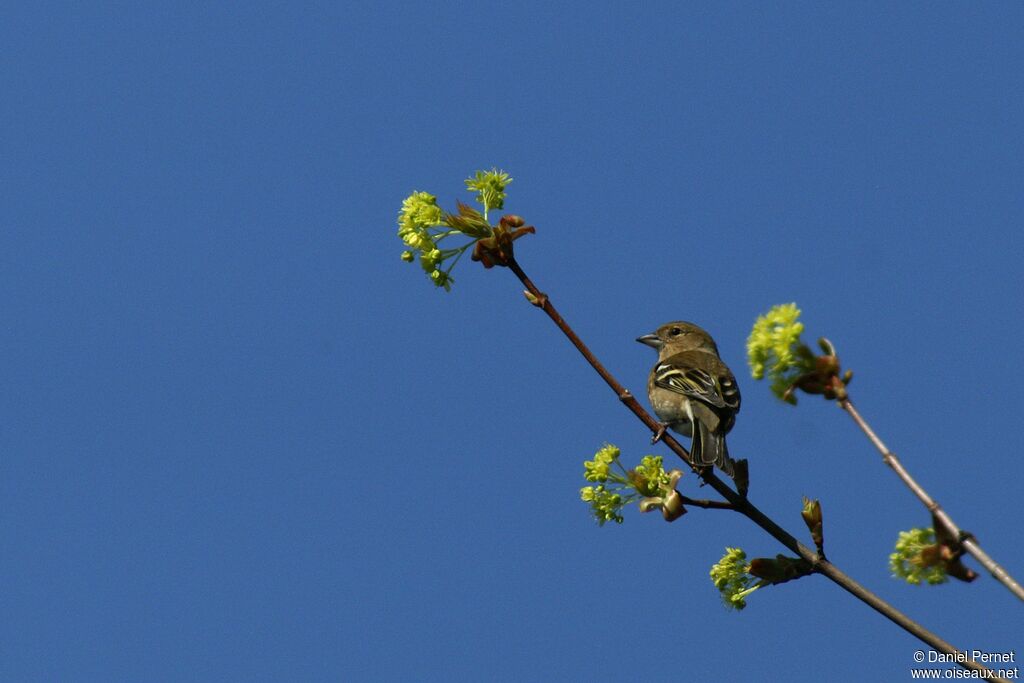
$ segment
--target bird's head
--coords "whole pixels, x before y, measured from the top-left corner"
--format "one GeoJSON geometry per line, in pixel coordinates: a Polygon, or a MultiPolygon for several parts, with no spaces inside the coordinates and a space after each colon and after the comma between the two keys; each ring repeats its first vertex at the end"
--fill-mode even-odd
{"type": "Polygon", "coordinates": [[[654,333],[641,336],[637,341],[656,349],[661,357],[666,357],[678,352],[690,350],[702,349],[718,355],[717,345],[707,332],[695,324],[684,321],[675,321],[663,325],[654,333]]]}

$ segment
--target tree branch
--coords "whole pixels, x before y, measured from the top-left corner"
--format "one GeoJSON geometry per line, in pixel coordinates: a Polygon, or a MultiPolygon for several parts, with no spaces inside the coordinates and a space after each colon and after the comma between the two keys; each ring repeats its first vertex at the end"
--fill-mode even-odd
{"type": "MultiPolygon", "coordinates": [[[[737,510],[763,529],[788,549],[810,562],[816,572],[820,573],[935,650],[956,657],[956,648],[905,615],[859,584],[828,561],[801,543],[757,508],[745,497],[740,496],[716,476],[710,468],[699,469],[694,466],[686,449],[670,434],[665,434],[662,441],[711,487],[721,495],[737,510]]],[[[514,258],[509,255],[505,263],[527,288],[527,298],[547,314],[631,412],[652,432],[657,432],[660,425],[640,404],[632,394],[605,368],[557,311],[546,294],[537,288],[525,273],[514,258]]],[[[986,668],[973,661],[959,661],[960,666],[989,673],[990,680],[1003,681],[986,668]]]]}
{"type": "Polygon", "coordinates": [[[1003,584],[1019,599],[1024,600],[1024,588],[982,549],[972,535],[963,531],[941,507],[906,470],[894,453],[890,451],[855,408],[850,399],[846,398],[838,402],[841,408],[847,412],[881,454],[884,461],[931,513],[936,522],[944,527],[949,538],[956,539],[960,546],[971,555],[997,580],[1003,584]]]}
{"type": "Polygon", "coordinates": [[[736,510],[736,507],[732,504],[727,502],[702,499],[693,499],[680,495],[683,505],[706,509],[711,509],[736,510]]]}

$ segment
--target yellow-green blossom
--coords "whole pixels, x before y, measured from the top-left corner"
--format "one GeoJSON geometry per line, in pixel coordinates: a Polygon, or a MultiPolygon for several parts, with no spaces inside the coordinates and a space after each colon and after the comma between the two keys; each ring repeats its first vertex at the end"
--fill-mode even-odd
{"type": "MultiPolygon", "coordinates": [[[[488,209],[503,209],[506,196],[505,188],[513,181],[508,173],[493,168],[489,171],[478,171],[465,181],[467,188],[476,193],[476,200],[483,205],[483,213],[459,201],[455,213],[444,212],[438,204],[436,196],[424,191],[415,191],[403,200],[398,216],[398,234],[407,248],[401,255],[402,261],[411,262],[418,258],[424,271],[435,285],[449,291],[454,280],[450,274],[456,263],[469,250],[488,267],[495,264],[481,258],[474,248],[480,240],[495,237],[495,227],[488,222],[487,215],[488,209]],[[458,237],[470,238],[460,244],[458,237]]],[[[533,231],[532,227],[524,228],[519,218],[511,239],[533,231]]]]}
{"type": "Polygon", "coordinates": [[[623,522],[621,511],[623,504],[622,498],[619,494],[608,491],[603,485],[593,487],[585,487],[580,489],[580,499],[590,504],[592,513],[602,527],[607,521],[623,522]]]}
{"type": "Polygon", "coordinates": [[[493,167],[490,171],[477,171],[473,177],[466,179],[465,183],[468,190],[477,192],[476,200],[484,206],[484,216],[491,209],[503,209],[505,196],[505,187],[514,180],[506,173],[493,167]]]}
{"type": "Polygon", "coordinates": [[[433,249],[435,245],[430,235],[426,231],[420,232],[414,230],[403,234],[401,236],[406,245],[415,250],[428,250],[433,249]]]}
{"type": "Polygon", "coordinates": [[[907,531],[900,531],[895,547],[895,552],[890,555],[890,568],[895,578],[900,578],[913,585],[919,585],[923,582],[933,585],[945,583],[948,579],[941,545],[937,545],[933,528],[914,528],[907,531]]]}
{"type": "Polygon", "coordinates": [[[423,251],[420,256],[421,265],[426,272],[430,273],[435,270],[435,265],[442,260],[442,252],[435,247],[427,251],[423,251]]]}
{"type": "Polygon", "coordinates": [[[757,318],[747,343],[748,359],[754,379],[763,379],[767,367],[771,363],[770,374],[778,374],[792,367],[795,360],[795,348],[800,342],[800,335],[805,327],[798,320],[800,312],[795,303],[776,305],[767,313],[757,318]]]}
{"type": "Polygon", "coordinates": [[[431,279],[437,287],[443,287],[446,291],[450,291],[451,284],[455,281],[447,272],[437,270],[433,270],[430,274],[431,279]]]}
{"type": "Polygon", "coordinates": [[[617,459],[620,454],[620,449],[610,444],[606,444],[595,454],[594,461],[584,461],[585,471],[584,477],[587,481],[598,482],[606,482],[609,476],[609,469],[613,462],[617,459]]]}
{"type": "Polygon", "coordinates": [[[591,504],[593,514],[601,524],[612,519],[619,523],[623,521],[620,511],[624,506],[638,502],[641,512],[647,512],[653,509],[662,509],[667,521],[672,521],[686,513],[680,496],[674,489],[682,474],[680,470],[664,471],[662,456],[644,456],[636,468],[627,471],[620,461],[620,448],[607,443],[596,452],[593,460],[584,461],[584,479],[603,484],[596,487],[586,487],[580,490],[582,499],[591,504]]]}
{"type": "Polygon", "coordinates": [[[607,443],[596,452],[593,460],[584,462],[584,476],[587,481],[603,483],[602,485],[585,487],[580,490],[581,499],[590,504],[592,514],[602,527],[607,521],[624,522],[620,510],[633,499],[630,495],[622,495],[628,485],[624,470],[618,462],[620,451],[618,447],[607,443]],[[622,472],[621,474],[611,469],[616,464],[622,472]],[[613,484],[610,489],[605,486],[609,481],[613,484]]]}
{"type": "Polygon", "coordinates": [[[662,456],[653,456],[649,455],[642,458],[641,462],[633,471],[632,482],[638,492],[645,497],[654,497],[663,494],[662,488],[668,484],[670,478],[663,468],[663,461],[662,456]]]}
{"type": "Polygon", "coordinates": [[[481,239],[493,236],[494,232],[486,217],[487,209],[504,207],[505,188],[513,180],[507,173],[493,169],[489,171],[478,171],[466,181],[467,188],[477,193],[476,197],[484,206],[484,214],[458,201],[456,214],[448,214],[438,205],[436,196],[424,191],[415,191],[403,200],[398,216],[398,234],[407,248],[401,255],[402,261],[411,262],[418,258],[422,268],[435,285],[449,291],[453,282],[450,272],[459,259],[481,239]],[[470,237],[469,241],[453,245],[453,236],[470,237]],[[447,239],[442,248],[438,244],[447,239]],[[442,267],[447,260],[449,265],[442,267]]]}
{"type": "Polygon", "coordinates": [[[781,398],[792,383],[800,374],[811,369],[813,357],[799,338],[805,326],[798,320],[801,312],[795,303],[776,305],[767,313],[757,318],[747,342],[748,360],[754,379],[761,379],[767,374],[772,380],[772,391],[781,398]]]}
{"type": "Polygon", "coordinates": [[[437,241],[444,237],[444,231],[448,230],[441,208],[437,204],[436,197],[429,192],[415,191],[404,200],[398,217],[399,235],[405,244],[410,248],[401,254],[402,261],[410,262],[414,261],[418,252],[421,266],[436,286],[450,290],[452,279],[445,271],[438,270],[441,263],[449,256],[458,252],[457,250],[443,251],[438,248],[437,241]]]}
{"type": "Polygon", "coordinates": [[[726,552],[719,562],[711,568],[710,575],[715,587],[720,591],[724,604],[731,609],[742,610],[746,605],[745,598],[764,584],[750,574],[745,552],[738,548],[726,548],[726,552]]]}
{"type": "Polygon", "coordinates": [[[444,224],[442,210],[437,204],[436,196],[424,191],[415,191],[404,200],[398,217],[399,235],[403,235],[410,232],[418,231],[424,231],[429,228],[444,224]]]}

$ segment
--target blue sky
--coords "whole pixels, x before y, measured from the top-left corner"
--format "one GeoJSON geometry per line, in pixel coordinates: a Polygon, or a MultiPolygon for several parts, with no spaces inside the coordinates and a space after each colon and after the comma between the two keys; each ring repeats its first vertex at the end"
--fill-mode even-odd
{"type": "Polygon", "coordinates": [[[739,379],[745,401],[729,446],[751,462],[751,500],[798,536],[800,496],[821,498],[830,559],[878,594],[961,648],[1006,651],[1021,648],[1021,605],[992,578],[920,589],[891,580],[885,561],[899,530],[927,524],[929,518],[835,405],[807,398],[795,409],[780,403],[745,368],[744,343],[755,316],[777,302],[798,301],[811,336],[829,335],[856,378],[851,388],[860,409],[931,493],[1012,573],[1022,579],[1019,401],[1024,185],[1022,6],[1013,3],[701,4],[403,3],[220,6],[184,3],[85,7],[62,3],[10,7],[0,28],[0,284],[3,294],[0,466],[3,680],[707,680],[906,680],[918,642],[819,576],[757,592],[743,613],[725,611],[706,573],[728,544],[765,557],[785,550],[739,515],[697,510],[672,525],[630,510],[623,525],[597,528],[578,499],[583,460],[610,440],[631,460],[660,449],[543,316],[526,304],[511,273],[460,262],[451,294],[434,289],[415,265],[402,264],[394,217],[404,195],[428,189],[451,207],[472,170],[499,166],[514,175],[506,207],[537,226],[537,234],[518,243],[521,263],[618,378],[640,394],[654,354],[632,340],[669,319],[691,319],[710,330],[739,379]]]}

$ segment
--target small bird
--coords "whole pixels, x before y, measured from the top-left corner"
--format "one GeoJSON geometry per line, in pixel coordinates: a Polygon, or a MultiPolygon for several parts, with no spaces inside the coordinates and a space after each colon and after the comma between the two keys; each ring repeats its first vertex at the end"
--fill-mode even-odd
{"type": "Polygon", "coordinates": [[[649,400],[656,414],[663,424],[653,438],[652,443],[661,439],[667,427],[691,439],[691,455],[694,465],[701,467],[715,465],[729,476],[734,477],[734,464],[728,453],[725,436],[732,428],[740,408],[741,397],[734,375],[720,358],[715,342],[705,330],[690,322],[678,321],[664,324],[654,333],[639,337],[637,341],[658,350],[659,357],[649,376],[648,385],[649,400]]]}

